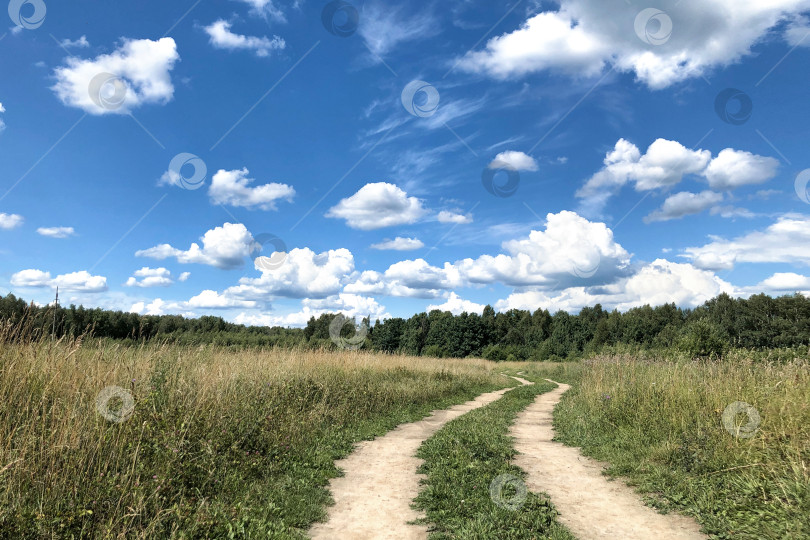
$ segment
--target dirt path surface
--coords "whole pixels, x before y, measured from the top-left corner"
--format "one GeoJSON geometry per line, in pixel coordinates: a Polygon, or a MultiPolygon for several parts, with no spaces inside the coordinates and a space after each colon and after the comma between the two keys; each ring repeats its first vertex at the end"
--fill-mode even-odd
{"type": "Polygon", "coordinates": [[[567,447],[558,442],[553,442],[552,414],[555,406],[569,386],[557,382],[559,387],[553,391],[539,395],[533,404],[519,414],[510,432],[515,439],[515,447],[519,454],[514,463],[528,473],[527,486],[530,491],[547,493],[560,513],[558,520],[580,539],[665,540],[678,540],[705,539],[698,525],[690,518],[676,514],[662,515],[642,503],[639,496],[621,481],[610,481],[600,473],[606,465],[581,455],[578,448],[567,447]]]}
{"type": "MultiPolygon", "coordinates": [[[[416,472],[423,460],[413,457],[420,445],[448,422],[466,413],[495,401],[510,389],[509,388],[484,394],[471,401],[444,410],[436,411],[421,421],[401,425],[380,438],[359,443],[353,453],[335,464],[344,471],[344,476],[330,480],[329,489],[336,504],[329,509],[327,522],[314,525],[309,532],[312,538],[328,540],[345,539],[366,539],[371,540],[386,539],[411,540],[427,538],[427,527],[407,524],[423,516],[409,506],[418,493],[420,476],[416,472]]],[[[528,381],[514,377],[523,384],[533,384],[528,381]]]]}

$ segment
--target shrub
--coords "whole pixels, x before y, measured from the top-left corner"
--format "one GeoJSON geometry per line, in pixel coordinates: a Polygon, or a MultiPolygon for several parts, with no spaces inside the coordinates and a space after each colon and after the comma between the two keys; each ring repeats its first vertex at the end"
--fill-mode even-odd
{"type": "Polygon", "coordinates": [[[678,348],[693,358],[722,358],[728,350],[729,346],[728,338],[718,326],[704,319],[701,319],[688,324],[684,329],[683,333],[678,343],[678,348]]]}
{"type": "Polygon", "coordinates": [[[449,356],[448,352],[444,348],[439,345],[429,345],[422,350],[422,356],[437,358],[444,358],[449,356]]]}
{"type": "Polygon", "coordinates": [[[493,361],[498,362],[506,361],[508,356],[506,352],[499,346],[495,345],[491,345],[484,348],[482,355],[485,359],[493,361]]]}

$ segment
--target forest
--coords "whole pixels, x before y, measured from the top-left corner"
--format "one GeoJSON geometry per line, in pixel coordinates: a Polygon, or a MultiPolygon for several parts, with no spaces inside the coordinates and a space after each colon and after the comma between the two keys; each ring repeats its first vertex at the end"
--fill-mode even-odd
{"type": "MultiPolygon", "coordinates": [[[[363,348],[379,352],[438,357],[481,357],[496,361],[527,360],[533,361],[573,359],[608,348],[628,347],[638,349],[679,348],[695,357],[722,356],[730,349],[807,348],[810,343],[810,299],[800,294],[776,297],[760,294],[745,299],[722,294],[693,309],[681,308],[672,303],[653,307],[646,305],[623,312],[604,310],[601,305],[583,308],[577,315],[560,310],[553,314],[544,309],[497,312],[489,305],[481,313],[454,314],[437,310],[409,317],[371,321],[367,318],[338,328],[341,336],[364,335],[363,348]]],[[[305,328],[259,327],[234,324],[214,316],[190,318],[174,315],[148,315],[79,307],[36,306],[10,294],[0,298],[0,321],[42,335],[101,338],[136,341],[162,341],[186,345],[211,344],[233,347],[271,347],[336,348],[340,340],[330,338],[330,328],[338,314],[324,314],[309,321],[305,328]]]]}

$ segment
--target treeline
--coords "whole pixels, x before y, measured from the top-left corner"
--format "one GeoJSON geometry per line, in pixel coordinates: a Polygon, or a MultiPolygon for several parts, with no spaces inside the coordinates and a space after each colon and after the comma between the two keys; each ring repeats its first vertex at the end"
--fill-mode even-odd
{"type": "Polygon", "coordinates": [[[303,330],[277,327],[256,327],[229,323],[220,317],[210,316],[191,318],[175,315],[140,315],[135,313],[71,306],[55,308],[51,306],[37,307],[11,295],[0,297],[0,321],[8,321],[16,325],[24,325],[26,333],[42,335],[54,333],[57,337],[90,335],[94,337],[121,340],[161,340],[173,343],[193,345],[207,343],[229,346],[253,347],[270,346],[292,347],[303,343],[303,330]]]}
{"type": "MultiPolygon", "coordinates": [[[[628,346],[646,348],[680,348],[694,356],[721,356],[730,348],[764,349],[788,347],[807,347],[810,343],[810,299],[799,294],[774,298],[763,294],[735,299],[724,293],[695,309],[681,309],[673,303],[654,307],[647,305],[622,312],[605,310],[599,305],[583,308],[576,316],[560,310],[554,314],[542,309],[534,311],[514,310],[498,313],[488,305],[481,315],[464,313],[457,316],[437,310],[418,314],[408,319],[395,318],[377,322],[369,331],[370,346],[376,350],[428,356],[449,357],[481,356],[493,360],[557,360],[579,357],[585,353],[596,352],[607,346],[628,346]]],[[[320,326],[320,334],[326,321],[310,321],[308,328],[320,326]]]]}
{"type": "MultiPolygon", "coordinates": [[[[723,294],[694,309],[682,309],[673,304],[637,307],[624,312],[604,310],[600,305],[584,308],[576,316],[565,312],[514,310],[498,313],[488,305],[481,315],[466,313],[455,315],[437,310],[405,318],[392,318],[370,324],[368,317],[358,322],[357,331],[365,335],[364,348],[383,352],[440,357],[483,357],[493,360],[559,360],[573,358],[608,347],[625,346],[648,348],[680,348],[695,356],[721,356],[729,348],[763,349],[789,347],[807,347],[810,343],[810,299],[799,294],[775,298],[762,294],[743,299],[723,294]]],[[[21,322],[43,334],[80,336],[90,333],[96,337],[138,340],[158,339],[181,344],[211,343],[228,346],[337,347],[334,322],[337,315],[327,314],[311,319],[304,329],[252,327],[225,322],[221,317],[206,316],[194,319],[171,315],[154,316],[79,307],[35,307],[9,294],[0,298],[0,320],[21,322]]],[[[338,330],[343,337],[352,336],[351,324],[338,330]]]]}

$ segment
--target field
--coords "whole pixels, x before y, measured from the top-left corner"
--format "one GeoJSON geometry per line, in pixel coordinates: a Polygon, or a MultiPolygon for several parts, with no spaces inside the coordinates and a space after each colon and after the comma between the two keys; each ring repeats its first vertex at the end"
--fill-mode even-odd
{"type": "Polygon", "coordinates": [[[333,461],[348,454],[356,442],[383,434],[399,424],[422,418],[431,410],[466,401],[483,392],[516,385],[500,373],[518,374],[542,384],[507,393],[501,400],[449,423],[421,447],[427,481],[416,502],[427,514],[436,538],[531,538],[540,528],[556,539],[570,536],[555,524],[554,505],[538,492],[516,514],[493,508],[485,488],[492,475],[521,473],[510,462],[513,452],[506,431],[518,411],[552,386],[541,382],[546,377],[573,385],[554,413],[558,439],[610,464],[609,473],[623,477],[643,492],[649,505],[694,516],[713,538],[810,538],[810,377],[807,358],[777,359],[737,352],[723,361],[692,361],[674,356],[612,355],[574,363],[513,363],[287,349],[232,351],[220,347],[147,344],[127,347],[108,341],[10,339],[11,328],[4,328],[0,360],[0,538],[304,538],[309,525],[325,517],[330,499],[326,482],[338,474],[333,461]],[[743,401],[756,407],[761,422],[749,433],[746,415],[730,415],[731,428],[721,420],[727,405],[743,401]]]}
{"type": "Polygon", "coordinates": [[[108,343],[53,342],[47,340],[2,345],[0,356],[0,534],[5,538],[67,538],[256,537],[302,537],[298,532],[324,515],[328,494],[324,488],[327,479],[337,474],[333,461],[349,452],[353,443],[484,392],[508,385],[488,361],[436,360],[346,352],[301,352],[294,350],[260,350],[236,353],[217,348],[146,345],[127,348],[108,343]],[[121,397],[109,399],[103,417],[96,404],[100,391],[115,384],[132,395],[136,407],[129,418],[121,397]]]}
{"type": "Polygon", "coordinates": [[[582,447],[585,454],[610,463],[609,473],[626,477],[647,495],[648,502],[663,510],[676,509],[695,517],[715,538],[760,539],[810,538],[810,363],[806,357],[790,359],[769,354],[737,351],[722,361],[690,361],[670,355],[646,357],[632,356],[596,357],[584,363],[580,382],[566,394],[554,414],[559,439],[567,444],[582,447]],[[754,406],[760,422],[743,413],[734,414],[733,404],[740,402],[754,406]]]}

